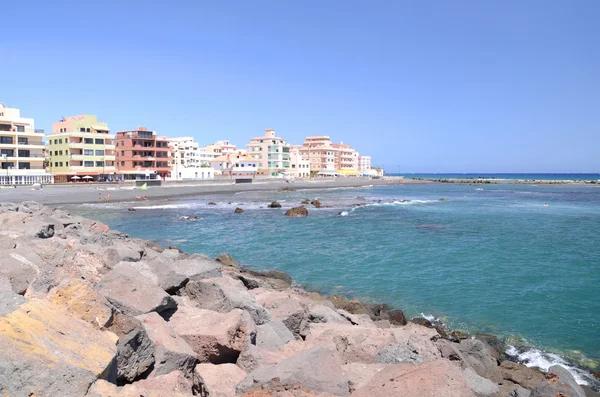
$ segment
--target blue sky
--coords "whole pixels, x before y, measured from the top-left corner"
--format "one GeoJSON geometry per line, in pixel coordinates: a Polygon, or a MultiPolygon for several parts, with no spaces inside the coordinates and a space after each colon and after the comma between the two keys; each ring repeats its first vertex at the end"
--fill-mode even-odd
{"type": "Polygon", "coordinates": [[[301,143],[305,135],[324,134],[351,144],[390,172],[600,172],[600,1],[553,1],[541,0],[439,1],[337,1],[331,0],[215,1],[44,1],[13,0],[3,3],[0,75],[0,100],[36,119],[36,127],[48,129],[62,116],[85,113],[96,114],[115,131],[144,126],[170,136],[192,135],[202,144],[225,138],[242,147],[266,128],[275,128],[278,134],[293,143],[301,143]]]}

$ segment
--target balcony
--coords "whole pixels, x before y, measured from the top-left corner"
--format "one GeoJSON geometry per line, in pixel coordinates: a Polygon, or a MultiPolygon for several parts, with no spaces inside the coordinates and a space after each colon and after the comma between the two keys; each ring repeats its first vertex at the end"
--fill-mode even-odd
{"type": "Polygon", "coordinates": [[[105,145],[105,150],[115,150],[115,145],[113,144],[105,144],[104,147],[105,145]]]}
{"type": "Polygon", "coordinates": [[[83,142],[69,142],[68,146],[71,148],[83,148],[83,142]]]}
{"type": "Polygon", "coordinates": [[[105,154],[104,159],[108,161],[113,161],[115,160],[115,156],[113,155],[106,155],[105,154]]]}
{"type": "Polygon", "coordinates": [[[71,154],[70,156],[71,160],[80,160],[80,161],[84,159],[84,156],[81,154],[71,154]]]}

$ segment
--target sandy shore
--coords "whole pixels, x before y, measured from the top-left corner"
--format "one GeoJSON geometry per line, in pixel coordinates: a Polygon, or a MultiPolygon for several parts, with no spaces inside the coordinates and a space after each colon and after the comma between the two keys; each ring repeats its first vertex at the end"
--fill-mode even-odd
{"type": "Polygon", "coordinates": [[[233,193],[245,191],[270,191],[284,188],[305,189],[317,189],[343,187],[379,186],[406,183],[411,183],[411,181],[397,178],[376,179],[360,178],[345,178],[333,180],[315,180],[297,181],[287,184],[280,181],[263,181],[250,184],[237,184],[229,182],[221,182],[194,184],[189,184],[155,187],[150,187],[145,191],[131,187],[121,187],[113,185],[84,185],[76,186],[46,185],[43,190],[33,190],[29,187],[6,188],[0,190],[0,201],[10,202],[32,200],[49,205],[90,203],[99,201],[99,195],[105,196],[110,193],[110,202],[132,201],[137,196],[147,196],[149,200],[158,199],[163,199],[182,196],[200,195],[226,193],[233,193]]]}

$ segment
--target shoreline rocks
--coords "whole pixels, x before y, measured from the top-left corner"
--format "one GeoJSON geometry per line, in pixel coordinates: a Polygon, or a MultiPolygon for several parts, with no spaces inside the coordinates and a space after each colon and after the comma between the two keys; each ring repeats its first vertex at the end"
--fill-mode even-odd
{"type": "Polygon", "coordinates": [[[113,231],[103,224],[30,202],[0,205],[0,222],[4,227],[0,260],[0,395],[21,396],[83,396],[106,397],[152,396],[253,397],[276,396],[476,396],[499,397],[556,396],[582,397],[591,392],[580,387],[566,369],[553,367],[547,373],[505,360],[503,354],[494,350],[494,340],[485,335],[472,337],[420,317],[408,322],[403,312],[383,304],[370,304],[337,296],[325,296],[298,288],[287,274],[276,270],[260,272],[240,268],[233,258],[225,253],[215,260],[199,254],[186,254],[175,247],[165,248],[113,231]]]}

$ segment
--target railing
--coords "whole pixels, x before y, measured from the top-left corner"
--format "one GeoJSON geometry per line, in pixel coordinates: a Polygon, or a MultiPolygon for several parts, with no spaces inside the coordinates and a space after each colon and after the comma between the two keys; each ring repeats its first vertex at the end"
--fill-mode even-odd
{"type": "Polygon", "coordinates": [[[34,133],[44,134],[45,132],[45,130],[43,129],[34,129],[34,133]]]}

